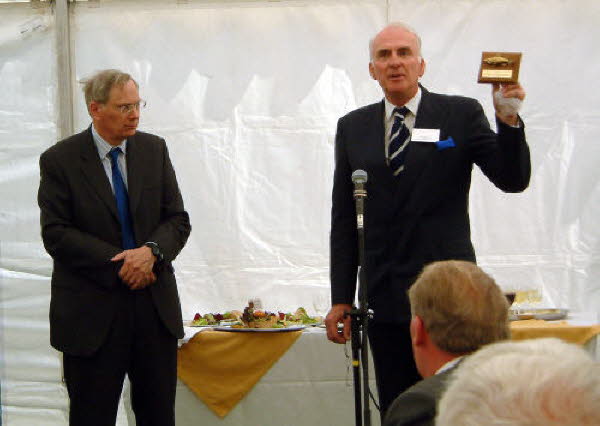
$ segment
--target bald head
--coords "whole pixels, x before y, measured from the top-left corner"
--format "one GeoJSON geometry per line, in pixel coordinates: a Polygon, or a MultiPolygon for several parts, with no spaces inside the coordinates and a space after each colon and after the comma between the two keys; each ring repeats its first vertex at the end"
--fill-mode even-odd
{"type": "Polygon", "coordinates": [[[401,31],[411,33],[414,37],[417,48],[417,55],[421,58],[421,39],[417,32],[413,28],[406,24],[401,22],[393,22],[384,27],[382,30],[369,40],[369,56],[372,63],[374,56],[374,45],[378,37],[384,37],[390,33],[395,33],[401,31]]]}
{"type": "Polygon", "coordinates": [[[394,23],[387,26],[378,33],[370,43],[370,53],[369,72],[373,79],[377,80],[388,100],[394,105],[403,106],[416,95],[419,87],[419,79],[425,72],[425,62],[421,56],[421,41],[416,32],[406,25],[401,23],[394,23]]]}

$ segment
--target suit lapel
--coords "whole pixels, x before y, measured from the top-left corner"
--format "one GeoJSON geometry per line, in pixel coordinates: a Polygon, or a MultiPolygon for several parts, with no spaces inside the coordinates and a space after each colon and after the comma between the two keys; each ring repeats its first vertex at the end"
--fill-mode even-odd
{"type": "Polygon", "coordinates": [[[135,217],[136,209],[139,204],[142,190],[143,180],[143,175],[142,171],[144,166],[144,161],[143,142],[140,141],[138,133],[128,139],[127,144],[127,169],[128,191],[130,209],[132,217],[135,217]]]}
{"type": "MultiPolygon", "coordinates": [[[[437,151],[436,147],[433,143],[411,142],[411,146],[406,159],[406,164],[407,174],[413,177],[420,176],[424,169],[429,166],[437,151]]],[[[426,89],[422,88],[422,95],[415,123],[414,128],[429,129],[441,129],[442,118],[443,114],[438,105],[432,102],[430,93],[426,89]]]]}
{"type": "Polygon", "coordinates": [[[366,131],[365,140],[371,140],[378,142],[372,145],[373,149],[368,151],[373,163],[385,162],[385,143],[384,134],[385,130],[384,123],[384,102],[382,101],[374,105],[373,112],[372,114],[365,115],[365,119],[364,123],[366,131]]]}
{"type": "MultiPolygon", "coordinates": [[[[438,197],[436,188],[439,188],[438,182],[441,176],[445,176],[444,169],[447,165],[443,158],[447,158],[437,147],[434,143],[421,143],[417,142],[421,153],[425,153],[427,158],[420,158],[422,164],[419,173],[420,184],[427,186],[421,191],[427,196],[419,203],[422,208],[426,207],[430,199],[438,197]]],[[[440,129],[440,140],[446,139],[448,111],[439,100],[435,100],[435,95],[430,94],[426,89],[422,88],[422,101],[416,119],[415,128],[436,129],[440,129]]]]}
{"type": "Polygon", "coordinates": [[[385,130],[384,123],[384,104],[383,101],[373,105],[373,109],[369,113],[364,116],[363,126],[364,130],[361,136],[364,140],[360,143],[368,143],[369,149],[364,151],[366,156],[365,160],[369,164],[385,164],[386,160],[385,153],[385,143],[384,134],[385,130]],[[374,143],[370,141],[377,141],[374,143]]]}
{"type": "Polygon", "coordinates": [[[116,202],[105,171],[99,158],[98,152],[94,143],[90,127],[83,135],[81,150],[82,165],[81,172],[83,177],[98,195],[117,220],[118,220],[118,213],[116,207],[116,202]]]}
{"type": "Polygon", "coordinates": [[[443,124],[445,121],[445,117],[446,113],[439,102],[435,102],[431,93],[421,86],[422,96],[417,115],[415,126],[415,128],[444,128],[443,124]]]}
{"type": "Polygon", "coordinates": [[[368,165],[369,174],[368,178],[372,185],[377,185],[382,188],[395,188],[397,181],[391,172],[386,159],[384,113],[385,109],[383,101],[373,105],[364,116],[362,130],[358,133],[361,139],[360,144],[368,144],[366,149],[360,149],[358,152],[365,156],[361,160],[364,164],[368,165]]]}
{"type": "MultiPolygon", "coordinates": [[[[401,174],[397,190],[396,199],[400,206],[404,206],[414,211],[417,206],[422,207],[427,205],[427,201],[429,195],[429,191],[423,191],[422,185],[429,185],[433,184],[437,173],[435,169],[439,164],[435,161],[438,157],[438,152],[435,143],[411,142],[409,151],[407,153],[405,163],[405,169],[401,174]],[[415,190],[424,195],[419,197],[409,197],[415,190]]],[[[421,101],[418,110],[414,128],[436,129],[440,129],[443,135],[442,129],[445,121],[446,112],[441,109],[438,103],[432,101],[432,96],[425,88],[421,87],[422,93],[421,101]]]]}

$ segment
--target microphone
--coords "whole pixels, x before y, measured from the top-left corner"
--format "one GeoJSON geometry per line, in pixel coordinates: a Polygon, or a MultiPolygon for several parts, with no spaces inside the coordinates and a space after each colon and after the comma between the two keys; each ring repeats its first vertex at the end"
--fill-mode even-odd
{"type": "Polygon", "coordinates": [[[366,198],[367,194],[366,190],[365,185],[368,179],[367,172],[360,169],[356,169],[352,174],[352,181],[354,184],[354,199],[361,198],[366,198]]]}
{"type": "Polygon", "coordinates": [[[367,172],[363,170],[359,169],[352,172],[352,180],[354,184],[354,191],[353,193],[356,205],[357,223],[357,228],[360,234],[363,230],[364,226],[364,200],[367,196],[367,192],[365,186],[366,181],[367,183],[367,172]]]}

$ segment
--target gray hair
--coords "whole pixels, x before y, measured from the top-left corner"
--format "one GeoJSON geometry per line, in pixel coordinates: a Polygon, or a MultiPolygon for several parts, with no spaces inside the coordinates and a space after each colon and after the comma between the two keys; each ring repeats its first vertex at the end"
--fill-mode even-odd
{"type": "Polygon", "coordinates": [[[535,425],[570,425],[579,426],[600,424],[600,367],[582,347],[551,338],[514,342],[510,341],[491,344],[465,359],[455,371],[450,383],[439,404],[436,425],[447,426],[466,426],[499,424],[516,426],[535,425]]]}
{"type": "Polygon", "coordinates": [[[104,104],[108,101],[111,89],[114,87],[121,87],[129,81],[133,81],[138,88],[138,83],[132,78],[130,74],[114,69],[105,69],[97,72],[90,76],[80,80],[85,97],[86,104],[89,110],[91,102],[96,102],[104,104]]]}
{"type": "Polygon", "coordinates": [[[405,30],[412,34],[416,37],[418,49],[418,56],[421,57],[421,39],[418,33],[409,25],[399,21],[390,23],[383,28],[373,37],[369,41],[369,56],[371,63],[373,60],[373,54],[374,56],[373,47],[374,41],[378,34],[384,30],[388,28],[400,28],[405,30]]]}

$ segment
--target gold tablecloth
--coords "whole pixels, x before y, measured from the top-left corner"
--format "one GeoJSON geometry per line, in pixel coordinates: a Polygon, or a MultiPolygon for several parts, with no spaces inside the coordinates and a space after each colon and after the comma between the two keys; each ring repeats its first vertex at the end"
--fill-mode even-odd
{"type": "Polygon", "coordinates": [[[566,321],[554,321],[552,322],[532,319],[528,320],[514,321],[510,323],[511,333],[513,340],[523,340],[532,338],[553,337],[559,338],[568,342],[583,345],[595,336],[600,333],[600,325],[579,326],[571,325],[566,321]]]}
{"type": "Polygon", "coordinates": [[[198,333],[178,350],[178,376],[215,414],[222,418],[242,399],[271,367],[294,343],[301,335],[303,331],[295,331],[271,333],[231,332],[205,330],[198,333]]]}
{"type": "MultiPolygon", "coordinates": [[[[245,333],[225,332],[205,330],[193,337],[178,350],[178,376],[217,416],[224,418],[236,405],[286,352],[301,335],[301,331],[274,333],[245,333]]],[[[572,343],[583,345],[600,333],[600,325],[571,325],[564,321],[523,320],[510,322],[512,336],[514,340],[545,337],[556,337],[572,343]]]]}

